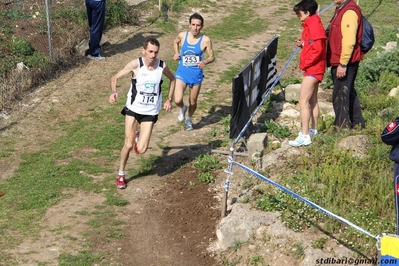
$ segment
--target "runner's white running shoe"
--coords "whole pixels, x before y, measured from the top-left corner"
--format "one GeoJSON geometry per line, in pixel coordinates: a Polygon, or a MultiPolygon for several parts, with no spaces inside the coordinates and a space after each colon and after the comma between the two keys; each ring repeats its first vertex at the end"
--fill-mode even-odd
{"type": "Polygon", "coordinates": [[[184,121],[185,115],[187,111],[187,109],[188,109],[186,105],[185,105],[180,109],[180,113],[178,117],[178,121],[180,122],[184,121]]]}

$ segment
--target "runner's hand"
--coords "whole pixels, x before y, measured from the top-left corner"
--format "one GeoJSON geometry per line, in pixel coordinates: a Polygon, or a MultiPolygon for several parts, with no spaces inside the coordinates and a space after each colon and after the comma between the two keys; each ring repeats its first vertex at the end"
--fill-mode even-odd
{"type": "Polygon", "coordinates": [[[200,61],[198,64],[198,67],[201,69],[205,67],[205,62],[204,61],[200,61]]]}
{"type": "Polygon", "coordinates": [[[174,54],[173,59],[176,60],[180,60],[180,54],[174,54]]]}
{"type": "Polygon", "coordinates": [[[164,110],[168,111],[169,112],[173,111],[172,110],[172,105],[170,100],[167,100],[164,105],[164,110]]]}
{"type": "Polygon", "coordinates": [[[112,103],[113,103],[117,100],[118,94],[117,92],[113,92],[113,94],[112,92],[109,98],[109,102],[112,103]]]}

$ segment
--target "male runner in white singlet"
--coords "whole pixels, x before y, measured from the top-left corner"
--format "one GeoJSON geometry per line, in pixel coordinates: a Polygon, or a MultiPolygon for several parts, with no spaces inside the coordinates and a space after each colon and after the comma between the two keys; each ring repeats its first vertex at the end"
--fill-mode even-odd
{"type": "Polygon", "coordinates": [[[185,122],[185,130],[193,130],[192,117],[197,107],[197,100],[201,86],[204,77],[203,73],[203,69],[207,64],[212,63],[215,59],[210,38],[203,34],[201,34],[201,29],[203,28],[204,20],[202,16],[197,13],[195,13],[189,17],[189,31],[180,32],[174,42],[174,60],[180,60],[177,70],[175,74],[176,79],[175,100],[176,105],[180,108],[180,113],[178,117],[178,121],[181,122],[184,120],[186,112],[188,108],[188,115],[185,122]],[[190,87],[189,100],[189,106],[184,105],[183,98],[184,92],[188,85],[190,87]],[[208,57],[205,61],[203,58],[203,54],[206,50],[208,57]],[[181,44],[180,53],[179,50],[181,44]]]}
{"type": "Polygon", "coordinates": [[[158,118],[158,114],[162,106],[162,96],[161,87],[163,74],[170,80],[170,84],[168,96],[163,108],[167,111],[172,111],[171,103],[175,85],[175,77],[164,61],[157,58],[160,45],[157,39],[153,38],[147,38],[144,43],[142,50],[143,57],[138,58],[131,61],[121,70],[111,78],[111,86],[112,92],[109,98],[109,103],[114,103],[118,97],[118,93],[116,89],[118,79],[132,72],[131,86],[127,96],[126,105],[121,113],[125,116],[125,139],[121,154],[119,170],[116,180],[116,187],[122,189],[126,188],[125,173],[126,164],[131,150],[133,149],[136,154],[140,154],[145,153],[148,147],[153,127],[158,118]],[[136,130],[139,123],[140,125],[140,133],[136,130]]]}

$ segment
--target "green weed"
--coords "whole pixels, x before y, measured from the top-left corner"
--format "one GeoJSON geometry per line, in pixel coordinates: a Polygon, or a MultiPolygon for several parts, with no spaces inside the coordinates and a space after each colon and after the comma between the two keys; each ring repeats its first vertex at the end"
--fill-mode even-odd
{"type": "Polygon", "coordinates": [[[127,24],[137,24],[138,22],[138,17],[131,7],[129,7],[126,1],[122,0],[114,0],[112,1],[108,1],[106,7],[106,21],[105,25],[110,28],[113,27],[120,25],[127,24]]]}
{"type": "Polygon", "coordinates": [[[304,257],[304,255],[305,248],[302,242],[298,242],[294,244],[293,252],[293,256],[298,259],[299,259],[304,257]]]}
{"type": "Polygon", "coordinates": [[[206,183],[214,183],[215,181],[215,180],[211,174],[206,172],[201,172],[203,173],[199,173],[198,178],[199,181],[206,183]]]}
{"type": "Polygon", "coordinates": [[[234,251],[237,251],[242,247],[243,243],[242,241],[236,240],[234,241],[234,245],[233,247],[234,251]]]}
{"type": "Polygon", "coordinates": [[[259,265],[264,266],[266,265],[264,259],[260,256],[254,256],[250,258],[250,265],[255,265],[255,266],[259,265]]]}
{"type": "Polygon", "coordinates": [[[80,251],[78,255],[65,254],[61,254],[59,257],[59,264],[60,266],[79,265],[88,265],[99,264],[104,258],[104,256],[98,253],[93,253],[89,251],[80,251]]]}
{"type": "Polygon", "coordinates": [[[218,169],[222,168],[222,166],[217,158],[214,157],[208,154],[201,154],[194,159],[194,165],[197,169],[198,168],[203,172],[209,172],[218,169]]]}
{"type": "Polygon", "coordinates": [[[11,52],[18,56],[28,56],[33,55],[34,51],[33,47],[27,39],[19,39],[14,36],[13,36],[12,40],[12,44],[10,48],[11,52]]]}
{"type": "Polygon", "coordinates": [[[266,132],[270,133],[274,136],[278,138],[282,138],[287,137],[291,135],[290,129],[286,126],[282,126],[278,124],[272,120],[267,121],[269,122],[265,122],[266,130],[266,132]]]}
{"type": "Polygon", "coordinates": [[[324,249],[327,243],[328,238],[325,236],[322,237],[314,241],[312,241],[312,247],[316,249],[324,249]]]}

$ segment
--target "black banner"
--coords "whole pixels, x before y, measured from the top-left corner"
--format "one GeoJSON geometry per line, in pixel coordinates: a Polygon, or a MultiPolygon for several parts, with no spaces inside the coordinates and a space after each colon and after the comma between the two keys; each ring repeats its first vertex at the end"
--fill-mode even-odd
{"type": "MultiPolygon", "coordinates": [[[[265,97],[271,92],[273,83],[274,83],[277,77],[276,59],[277,49],[278,37],[276,34],[271,41],[238,73],[236,77],[233,78],[232,85],[233,98],[232,101],[232,117],[230,123],[230,139],[236,138],[243,129],[253,113],[264,97],[265,97]]],[[[253,131],[253,125],[251,121],[243,134],[243,137],[249,137],[253,131]]]]}

